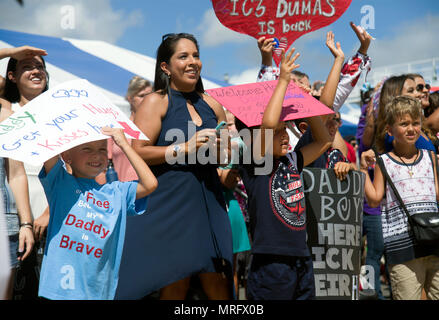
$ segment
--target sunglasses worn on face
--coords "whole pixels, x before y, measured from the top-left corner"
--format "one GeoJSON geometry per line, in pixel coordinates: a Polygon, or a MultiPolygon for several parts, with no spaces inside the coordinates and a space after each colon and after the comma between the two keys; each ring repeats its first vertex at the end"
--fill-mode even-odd
{"type": "Polygon", "coordinates": [[[432,87],[428,84],[427,84],[424,86],[423,84],[419,84],[416,86],[416,90],[419,92],[422,92],[424,89],[424,87],[428,90],[432,89],[430,88],[432,87]]]}

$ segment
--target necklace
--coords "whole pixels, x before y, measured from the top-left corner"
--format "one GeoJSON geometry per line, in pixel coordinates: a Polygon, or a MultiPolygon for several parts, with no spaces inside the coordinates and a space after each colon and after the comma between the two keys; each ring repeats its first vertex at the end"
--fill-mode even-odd
{"type": "Polygon", "coordinates": [[[413,167],[418,158],[419,152],[419,150],[417,150],[417,152],[416,157],[411,166],[410,168],[409,165],[398,155],[399,158],[407,168],[410,176],[412,178],[414,174],[413,169],[413,167]]]}

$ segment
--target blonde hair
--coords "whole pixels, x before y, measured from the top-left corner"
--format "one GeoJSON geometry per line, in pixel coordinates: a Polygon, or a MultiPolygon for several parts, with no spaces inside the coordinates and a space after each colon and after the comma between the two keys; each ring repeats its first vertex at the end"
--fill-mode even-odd
{"type": "MultiPolygon", "coordinates": [[[[385,106],[385,112],[383,121],[384,125],[388,126],[392,126],[398,119],[408,114],[412,119],[420,119],[422,124],[423,118],[423,114],[421,102],[418,99],[407,96],[398,96],[389,101],[385,106]]],[[[383,135],[377,135],[376,140],[376,146],[379,153],[385,153],[385,134],[383,135]]]]}
{"type": "Polygon", "coordinates": [[[130,80],[127,91],[126,96],[126,98],[135,96],[137,93],[144,89],[148,87],[152,87],[152,85],[150,81],[141,77],[136,75],[130,80]]]}

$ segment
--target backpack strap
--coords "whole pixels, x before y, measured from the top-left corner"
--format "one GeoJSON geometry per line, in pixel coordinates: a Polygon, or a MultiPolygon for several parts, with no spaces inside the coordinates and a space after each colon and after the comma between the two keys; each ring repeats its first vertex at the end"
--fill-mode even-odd
{"type": "Polygon", "coordinates": [[[438,161],[437,154],[434,152],[430,150],[429,153],[432,163],[433,169],[433,173],[435,184],[436,187],[436,182],[438,182],[438,161]],[[436,169],[436,174],[435,172],[436,169]]]}

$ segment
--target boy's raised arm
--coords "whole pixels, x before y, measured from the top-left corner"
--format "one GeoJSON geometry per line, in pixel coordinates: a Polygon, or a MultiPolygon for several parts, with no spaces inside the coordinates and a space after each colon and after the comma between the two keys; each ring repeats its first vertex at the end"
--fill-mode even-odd
{"type": "Polygon", "coordinates": [[[44,162],[44,167],[46,174],[47,175],[55,165],[57,162],[59,158],[59,155],[57,155],[44,162]]]}
{"type": "Polygon", "coordinates": [[[146,163],[134,150],[128,142],[123,132],[123,129],[117,128],[104,127],[101,131],[104,134],[111,136],[115,142],[121,149],[125,154],[138,175],[139,181],[136,194],[136,199],[142,198],[148,195],[154,191],[157,187],[158,183],[156,178],[146,163]]]}
{"type": "Polygon", "coordinates": [[[330,50],[334,57],[334,62],[331,70],[328,76],[320,98],[320,102],[321,102],[330,108],[333,109],[334,100],[336,95],[337,87],[339,83],[341,70],[343,65],[345,56],[338,41],[335,45],[334,35],[331,31],[327,33],[326,45],[330,50]]]}
{"type": "Polygon", "coordinates": [[[268,129],[275,130],[279,123],[280,116],[282,111],[282,106],[287,88],[291,78],[291,72],[301,65],[294,64],[300,54],[298,53],[292,57],[295,50],[294,48],[285,56],[284,50],[282,53],[282,57],[280,69],[280,74],[278,82],[266,108],[264,113],[260,130],[256,135],[255,141],[260,143],[255,143],[254,146],[255,154],[259,156],[264,157],[273,140],[267,145],[265,145],[265,130],[268,129]]]}
{"type": "Polygon", "coordinates": [[[350,25],[357,37],[360,43],[360,47],[356,54],[347,61],[343,66],[333,105],[333,108],[336,112],[340,109],[352,91],[356,84],[363,70],[367,70],[371,68],[371,59],[367,54],[372,38],[365,30],[351,22],[350,25]]]}
{"type": "MultiPolygon", "coordinates": [[[[331,146],[332,142],[331,138],[325,125],[325,121],[328,116],[318,116],[307,119],[307,121],[310,127],[314,140],[313,142],[302,147],[300,150],[303,156],[305,166],[313,162],[331,146]]],[[[327,35],[326,44],[330,50],[334,57],[334,62],[331,70],[325,83],[325,85],[320,98],[320,102],[332,109],[333,104],[340,76],[340,72],[344,61],[344,54],[339,43],[335,44],[334,39],[334,34],[328,31],[327,35]]]]}
{"type": "Polygon", "coordinates": [[[313,162],[327,150],[331,145],[332,141],[327,129],[322,119],[322,116],[315,116],[306,119],[308,123],[314,139],[311,143],[304,145],[300,150],[303,156],[303,165],[306,166],[313,162]]]}
{"type": "MultiPolygon", "coordinates": [[[[321,102],[330,108],[334,110],[334,103],[339,85],[340,75],[344,61],[345,56],[342,50],[339,42],[335,43],[334,35],[331,31],[327,33],[326,44],[329,49],[334,57],[333,65],[326,81],[320,98],[320,102],[321,102]]],[[[333,147],[338,149],[346,156],[348,152],[347,148],[341,135],[337,129],[337,131],[333,143],[333,147]]],[[[323,117],[324,121],[328,118],[327,117],[323,117]]]]}
{"type": "Polygon", "coordinates": [[[282,60],[280,70],[280,76],[278,82],[274,91],[264,112],[261,128],[268,129],[275,129],[279,122],[280,117],[282,110],[282,106],[287,88],[289,83],[291,79],[291,72],[295,69],[297,69],[300,65],[294,63],[300,55],[298,52],[293,58],[292,56],[295,51],[295,48],[292,48],[285,58],[285,52],[282,53],[282,60]]]}

